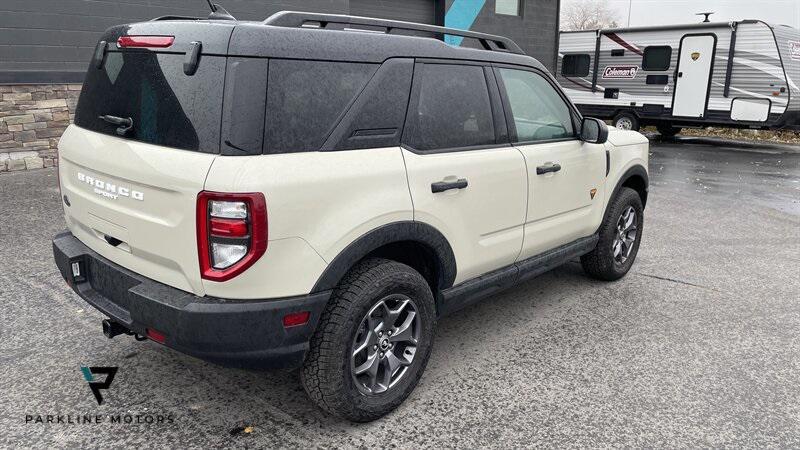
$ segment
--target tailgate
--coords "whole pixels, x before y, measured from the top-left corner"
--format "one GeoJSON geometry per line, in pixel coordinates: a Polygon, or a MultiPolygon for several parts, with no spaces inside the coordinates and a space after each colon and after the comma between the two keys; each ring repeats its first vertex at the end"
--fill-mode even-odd
{"type": "Polygon", "coordinates": [[[64,207],[67,225],[71,232],[88,247],[117,264],[159,282],[199,295],[204,294],[200,280],[196,236],[196,202],[215,155],[167,148],[106,135],[82,129],[73,125],[67,129],[59,145],[59,168],[62,193],[70,203],[64,207]]]}

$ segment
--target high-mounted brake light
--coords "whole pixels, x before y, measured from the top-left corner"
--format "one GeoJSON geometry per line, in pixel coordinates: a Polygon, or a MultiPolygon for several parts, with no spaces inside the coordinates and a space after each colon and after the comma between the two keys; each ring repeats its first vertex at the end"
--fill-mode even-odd
{"type": "Polygon", "coordinates": [[[238,275],[255,263],[266,252],[268,236],[267,215],[265,197],[260,193],[223,193],[203,191],[198,195],[197,208],[197,233],[199,262],[202,278],[219,282],[228,280],[238,275]]]}
{"type": "Polygon", "coordinates": [[[166,48],[171,46],[174,41],[174,36],[120,36],[117,41],[118,48],[166,48]]]}

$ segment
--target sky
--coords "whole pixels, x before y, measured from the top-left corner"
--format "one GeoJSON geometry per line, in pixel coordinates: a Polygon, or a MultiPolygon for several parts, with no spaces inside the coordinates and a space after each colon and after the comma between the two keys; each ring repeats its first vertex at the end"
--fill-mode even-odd
{"type": "MultiPolygon", "coordinates": [[[[617,13],[620,26],[627,26],[629,3],[631,7],[631,13],[630,26],[641,26],[691,23],[702,21],[702,16],[695,16],[694,13],[712,11],[717,12],[710,17],[712,21],[724,22],[743,19],[757,19],[776,24],[786,24],[800,29],[800,0],[606,0],[617,13]]],[[[562,6],[574,2],[579,0],[562,0],[562,6]]]]}

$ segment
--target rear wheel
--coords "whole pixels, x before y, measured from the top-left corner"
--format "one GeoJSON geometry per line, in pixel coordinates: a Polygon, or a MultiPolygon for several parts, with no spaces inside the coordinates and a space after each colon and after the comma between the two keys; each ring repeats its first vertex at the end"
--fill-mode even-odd
{"type": "Polygon", "coordinates": [[[634,114],[630,112],[624,111],[615,116],[612,122],[613,126],[619,129],[626,130],[639,131],[640,125],[638,118],[634,114]]]}
{"type": "Polygon", "coordinates": [[[595,250],[581,257],[582,267],[587,274],[594,278],[609,281],[620,279],[629,271],[637,255],[643,228],[643,209],[641,199],[636,191],[627,187],[623,187],[609,205],[608,210],[599,231],[599,240],[595,250]]]}
{"type": "Polygon", "coordinates": [[[675,136],[683,130],[679,127],[674,127],[668,124],[662,124],[657,126],[657,129],[661,136],[670,138],[675,136]]]}
{"type": "Polygon", "coordinates": [[[402,403],[415,387],[425,368],[430,354],[436,318],[433,296],[425,279],[411,267],[394,261],[376,258],[366,260],[352,269],[335,290],[310,343],[310,351],[303,368],[302,377],[304,387],[312,400],[329,413],[354,421],[363,422],[374,420],[390,412],[402,403]]]}

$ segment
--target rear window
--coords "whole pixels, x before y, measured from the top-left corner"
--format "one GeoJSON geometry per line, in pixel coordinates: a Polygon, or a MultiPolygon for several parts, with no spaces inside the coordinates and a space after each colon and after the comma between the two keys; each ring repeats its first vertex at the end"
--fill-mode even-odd
{"type": "Polygon", "coordinates": [[[133,129],[123,137],[152,144],[207,153],[218,153],[225,65],[225,58],[203,55],[196,73],[189,77],[182,71],[185,55],[135,51],[111,51],[107,53],[102,68],[91,66],[87,74],[76,112],[75,122],[78,126],[94,131],[116,136],[117,126],[100,119],[99,116],[109,115],[133,119],[133,129]]]}

